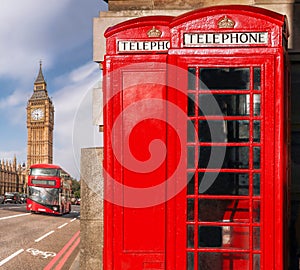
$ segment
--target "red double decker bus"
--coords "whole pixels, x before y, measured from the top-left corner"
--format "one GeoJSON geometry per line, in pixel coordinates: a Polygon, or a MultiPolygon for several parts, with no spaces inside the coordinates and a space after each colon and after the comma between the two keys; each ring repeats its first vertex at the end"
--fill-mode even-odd
{"type": "Polygon", "coordinates": [[[33,164],[30,168],[28,179],[28,187],[27,210],[36,213],[40,212],[60,215],[71,212],[71,179],[70,175],[66,172],[59,166],[51,164],[33,164]]]}

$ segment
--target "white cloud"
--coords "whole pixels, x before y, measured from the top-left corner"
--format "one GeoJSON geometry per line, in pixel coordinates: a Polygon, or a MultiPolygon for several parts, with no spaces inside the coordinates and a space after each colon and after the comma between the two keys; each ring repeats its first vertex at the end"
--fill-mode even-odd
{"type": "Polygon", "coordinates": [[[0,100],[0,109],[5,109],[10,107],[14,107],[24,103],[24,96],[25,92],[21,90],[17,89],[10,95],[0,100]]]}
{"type": "Polygon", "coordinates": [[[51,51],[47,45],[49,41],[53,37],[53,33],[50,31],[50,27],[53,22],[53,17],[57,14],[61,14],[71,0],[61,1],[46,1],[28,0],[24,1],[12,0],[3,0],[0,5],[0,40],[2,41],[0,44],[0,52],[6,52],[2,54],[0,60],[0,74],[19,78],[23,76],[27,76],[34,71],[31,62],[35,64],[37,61],[36,56],[41,57],[47,60],[47,64],[52,62],[51,51]]]}
{"type": "MultiPolygon", "coordinates": [[[[94,146],[98,142],[93,138],[100,135],[94,133],[96,128],[92,124],[92,99],[91,99],[93,87],[96,86],[100,77],[100,73],[97,64],[91,62],[77,69],[72,71],[68,74],[63,75],[64,82],[68,82],[68,85],[62,85],[61,89],[54,94],[53,99],[55,109],[54,154],[55,163],[62,165],[64,168],[77,178],[79,177],[80,151],[81,147],[89,147],[94,146]]],[[[57,81],[62,81],[60,77],[57,81]]]]}
{"type": "Polygon", "coordinates": [[[0,59],[0,76],[10,76],[17,79],[26,78],[31,78],[36,70],[36,64],[41,58],[47,67],[52,67],[55,63],[55,59],[61,55],[74,49],[83,44],[92,36],[92,17],[96,16],[102,6],[99,0],[53,0],[49,1],[33,0],[19,1],[21,0],[1,0],[0,5],[0,52],[2,52],[0,59]]]}

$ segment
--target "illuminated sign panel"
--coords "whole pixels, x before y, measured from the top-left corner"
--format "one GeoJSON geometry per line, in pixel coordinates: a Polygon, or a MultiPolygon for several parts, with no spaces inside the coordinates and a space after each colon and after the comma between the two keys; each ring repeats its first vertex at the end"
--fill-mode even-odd
{"type": "Polygon", "coordinates": [[[168,40],[156,40],[147,41],[149,40],[141,41],[133,41],[127,40],[129,41],[119,41],[117,42],[117,46],[118,52],[135,52],[142,51],[140,52],[159,51],[167,51],[170,47],[170,41],[168,40]]]}
{"type": "MultiPolygon", "coordinates": [[[[269,39],[268,32],[230,32],[224,33],[183,33],[183,46],[186,47],[216,46],[221,45],[266,45],[269,43],[269,39]]],[[[119,53],[128,52],[166,52],[170,47],[170,40],[147,40],[141,41],[127,40],[122,41],[117,41],[117,49],[119,53]]]]}
{"type": "Polygon", "coordinates": [[[228,32],[226,33],[183,33],[183,42],[185,47],[198,47],[212,45],[251,45],[249,44],[268,45],[268,32],[242,32],[244,33],[236,32],[228,32]]]}

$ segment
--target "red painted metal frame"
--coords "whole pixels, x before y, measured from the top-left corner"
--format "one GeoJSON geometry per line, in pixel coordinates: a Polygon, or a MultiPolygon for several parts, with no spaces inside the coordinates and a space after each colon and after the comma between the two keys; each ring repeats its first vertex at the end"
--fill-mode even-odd
{"type": "MultiPolygon", "coordinates": [[[[275,119],[278,119],[281,111],[279,105],[284,99],[275,103],[275,96],[280,96],[280,90],[275,92],[275,89],[281,89],[275,79],[275,66],[280,66],[282,58],[277,59],[278,50],[266,51],[263,57],[260,54],[247,50],[239,56],[240,50],[235,52],[232,56],[225,55],[221,56],[219,53],[212,54],[208,50],[204,50],[203,55],[191,58],[186,56],[179,57],[175,56],[168,59],[175,62],[171,63],[177,65],[185,69],[189,66],[195,66],[200,64],[204,67],[217,67],[221,65],[228,67],[235,67],[258,66],[262,67],[262,80],[264,84],[261,91],[262,99],[262,116],[254,119],[262,119],[262,126],[261,143],[256,145],[261,145],[262,149],[261,154],[261,167],[260,171],[262,175],[261,180],[261,196],[255,198],[261,200],[261,243],[262,247],[260,252],[254,251],[254,253],[262,254],[261,263],[261,269],[278,269],[277,267],[283,267],[285,257],[282,255],[285,250],[283,241],[284,237],[284,222],[287,221],[287,213],[282,212],[284,208],[282,205],[285,200],[283,197],[279,199],[280,194],[279,190],[285,190],[287,178],[285,177],[276,178],[275,175],[282,172],[284,164],[280,161],[282,157],[275,156],[276,147],[281,143],[273,143],[279,140],[278,136],[279,132],[274,133],[274,129],[285,130],[285,126],[279,127],[275,127],[275,119]],[[264,81],[266,74],[272,74],[268,81],[264,81]],[[283,228],[275,233],[276,228],[283,228]],[[279,261],[274,265],[275,260],[279,261]],[[276,184],[273,179],[277,179],[276,184]],[[269,210],[274,208],[274,212],[269,210]],[[220,64],[220,56],[222,60],[220,64]]],[[[186,220],[182,218],[187,215],[186,211],[187,207],[185,199],[186,197],[186,188],[181,193],[174,198],[172,207],[168,207],[169,213],[168,220],[174,220],[168,223],[169,226],[168,231],[174,231],[168,237],[168,242],[177,247],[177,249],[168,248],[168,257],[173,259],[167,260],[167,269],[184,269],[186,266],[185,255],[185,248],[187,241],[184,229],[186,226],[186,220]]],[[[199,198],[229,199],[231,196],[194,196],[199,198]]],[[[172,96],[174,100],[178,99],[177,104],[186,110],[186,104],[176,96],[172,96]]],[[[178,81],[179,88],[186,87],[186,81],[182,80],[178,81]]],[[[229,224],[226,223],[215,222],[215,226],[225,226],[229,224]]],[[[249,195],[243,198],[250,198],[250,202],[255,199],[249,195]]],[[[226,119],[238,119],[239,117],[228,117],[226,119]]],[[[169,76],[177,78],[176,73],[169,76]]],[[[234,172],[240,170],[227,170],[222,170],[234,172]]],[[[205,251],[205,249],[194,249],[200,251],[205,251]]],[[[231,143],[230,145],[245,145],[231,143]]],[[[233,200],[239,198],[232,196],[233,200]]],[[[251,232],[250,234],[250,244],[251,246],[251,232]]],[[[242,248],[240,252],[246,252],[242,248]]],[[[252,255],[252,248],[249,249],[252,255]]],[[[252,160],[248,161],[251,165],[252,160]]],[[[209,224],[214,225],[211,221],[209,224]]],[[[249,259],[250,263],[253,259],[249,259]]]]}
{"type": "MultiPolygon", "coordinates": [[[[287,254],[287,240],[286,236],[289,211],[288,207],[289,169],[288,161],[289,153],[288,149],[289,141],[287,112],[289,107],[288,102],[288,86],[286,82],[288,75],[288,68],[286,60],[286,42],[288,35],[286,29],[287,25],[284,16],[268,11],[246,6],[225,6],[208,8],[182,15],[174,20],[170,25],[172,38],[171,48],[168,53],[168,63],[181,67],[186,70],[190,66],[200,65],[204,67],[233,67],[238,66],[243,67],[262,66],[262,102],[261,106],[263,126],[261,128],[261,166],[262,182],[260,200],[261,198],[261,258],[260,269],[287,269],[288,265],[287,254]],[[201,48],[184,48],[183,33],[188,32],[244,32],[250,31],[269,31],[270,42],[263,48],[251,44],[242,48],[236,45],[231,47],[227,45],[226,50],[217,44],[211,48],[207,47],[201,48]],[[217,22],[226,16],[235,21],[235,27],[231,29],[218,29],[217,22]]],[[[166,269],[186,269],[186,248],[187,242],[185,229],[187,222],[182,218],[187,215],[186,189],[172,200],[168,209],[168,232],[174,232],[168,234],[168,239],[167,260],[166,269]]],[[[186,104],[175,95],[167,99],[173,98],[182,109],[186,109],[186,104]]],[[[178,88],[186,89],[188,83],[181,78],[178,81],[178,88]]],[[[178,78],[177,73],[169,73],[169,78],[178,78]]],[[[250,255],[255,253],[250,245],[250,255]]],[[[199,247],[196,251],[206,251],[199,247]]],[[[215,226],[223,224],[215,222],[215,226]]],[[[254,269],[250,264],[248,269],[254,269]]],[[[217,251],[211,247],[210,251],[217,251]]],[[[252,240],[250,231],[250,244],[252,240]]],[[[197,260],[195,255],[195,265],[197,260]]]]}
{"type": "MultiPolygon", "coordinates": [[[[261,227],[260,235],[261,243],[260,250],[253,250],[252,229],[249,234],[249,248],[239,250],[250,255],[248,269],[252,269],[253,254],[261,254],[260,269],[270,270],[287,269],[287,253],[286,234],[288,225],[289,175],[289,102],[288,65],[286,47],[288,35],[286,17],[271,11],[249,6],[233,5],[206,8],[190,12],[175,18],[166,16],[145,17],[127,21],[108,29],[105,35],[107,39],[107,52],[103,66],[104,72],[104,149],[104,168],[113,179],[122,184],[139,185],[139,176],[126,170],[114,155],[113,147],[117,138],[113,137],[112,129],[118,117],[129,105],[142,99],[143,89],[137,87],[137,96],[132,92],[125,96],[128,87],[124,86],[125,74],[130,74],[153,71],[153,77],[161,73],[160,83],[167,86],[160,89],[153,88],[152,98],[159,98],[176,105],[184,111],[187,111],[187,77],[182,76],[189,67],[234,67],[250,67],[252,76],[254,67],[261,67],[261,116],[256,119],[261,120],[261,138],[259,144],[253,142],[253,137],[247,145],[251,148],[249,164],[253,162],[252,146],[260,145],[261,149],[260,169],[261,179],[260,196],[254,198],[251,190],[253,186],[253,177],[250,182],[249,195],[242,198],[249,200],[249,221],[242,224],[251,228],[256,225],[261,227]],[[225,33],[268,32],[268,44],[226,45],[219,44],[190,47],[185,47],[182,34],[189,33],[225,33]],[[149,41],[147,34],[151,26],[158,29],[163,33],[157,40],[170,40],[170,50],[163,52],[151,51],[119,52],[117,46],[118,42],[123,40],[140,41],[149,41]],[[259,225],[251,220],[254,214],[253,205],[255,200],[260,200],[261,215],[259,225]],[[224,17],[232,19],[236,25],[232,28],[218,28],[218,22],[224,17]]],[[[193,223],[187,222],[187,192],[185,188],[174,197],[164,203],[151,207],[137,208],[118,205],[113,202],[114,196],[119,196],[114,183],[105,175],[105,198],[109,198],[104,205],[104,270],[123,269],[156,269],[181,270],[187,268],[186,255],[187,250],[196,253],[200,251],[221,251],[214,248],[187,248],[186,226],[193,223]],[[148,234],[146,238],[150,243],[152,238],[163,238],[153,250],[138,249],[143,234],[148,234]],[[147,219],[152,212],[156,218],[156,231],[150,230],[154,223],[140,222],[147,219]],[[130,237],[126,237],[125,231],[129,229],[130,237]],[[140,237],[134,239],[134,230],[140,237]],[[138,220],[141,227],[135,226],[138,220]],[[125,247],[134,247],[132,250],[125,247]]],[[[168,153],[166,162],[160,169],[160,173],[170,177],[175,170],[181,153],[177,148],[177,138],[167,125],[162,125],[161,137],[166,144],[168,153]]],[[[201,198],[238,199],[233,196],[219,196],[196,195],[195,199],[201,198]]],[[[166,195],[175,189],[181,180],[179,176],[176,182],[166,186],[166,195]]],[[[197,222],[195,226],[199,224],[221,226],[226,226],[226,222],[197,222]]],[[[133,147],[134,151],[145,150],[143,143],[136,138],[137,145],[133,147]]],[[[256,171],[250,166],[247,172],[252,175],[256,171]]],[[[232,252],[231,249],[222,248],[222,252],[232,252]]],[[[123,132],[128,132],[124,121],[123,132]]],[[[147,132],[137,134],[147,137],[147,132]]],[[[250,122],[257,118],[249,116],[250,122]]],[[[232,270],[241,268],[221,268],[232,270]]],[[[256,93],[252,88],[250,95],[256,93]]],[[[145,180],[150,175],[144,174],[145,180]]],[[[196,243],[198,236],[194,234],[196,243]]],[[[249,125],[252,133],[253,126],[249,125]]],[[[168,110],[164,113],[168,117],[168,110]]],[[[146,82],[152,79],[146,78],[146,82]]],[[[185,172],[182,178],[186,178],[185,172]]]]}

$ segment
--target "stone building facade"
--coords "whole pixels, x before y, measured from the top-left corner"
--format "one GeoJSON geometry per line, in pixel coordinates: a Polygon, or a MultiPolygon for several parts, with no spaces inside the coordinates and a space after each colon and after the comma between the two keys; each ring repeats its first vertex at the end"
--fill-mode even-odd
{"type": "Polygon", "coordinates": [[[289,43],[290,51],[297,52],[300,48],[300,31],[298,26],[300,18],[300,0],[190,0],[186,1],[182,0],[168,0],[164,1],[160,0],[108,0],[108,11],[100,12],[99,17],[94,19],[94,41],[93,60],[98,63],[101,63],[104,59],[105,49],[105,39],[103,34],[107,28],[123,21],[143,16],[154,15],[164,15],[177,16],[192,10],[217,5],[229,5],[235,4],[250,5],[265,8],[288,16],[290,34],[289,43]]]}
{"type": "Polygon", "coordinates": [[[15,156],[13,160],[14,161],[3,161],[5,160],[0,161],[0,195],[6,194],[4,193],[6,192],[18,192],[22,193],[26,192],[26,168],[20,164],[17,164],[17,160],[15,156]]]}

